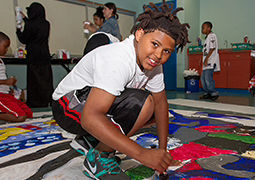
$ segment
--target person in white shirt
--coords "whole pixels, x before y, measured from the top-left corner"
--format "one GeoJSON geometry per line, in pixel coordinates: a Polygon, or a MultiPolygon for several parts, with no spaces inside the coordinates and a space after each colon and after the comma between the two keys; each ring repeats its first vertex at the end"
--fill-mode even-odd
{"type": "Polygon", "coordinates": [[[181,49],[189,42],[188,35],[187,24],[181,24],[176,15],[177,12],[184,9],[179,8],[174,11],[165,4],[159,9],[155,5],[151,3],[154,8],[146,8],[145,12],[139,15],[129,37],[123,41],[99,47],[86,54],[65,78],[60,83],[53,93],[53,101],[52,106],[54,118],[62,128],[78,136],[72,141],[71,146],[79,152],[87,156],[83,164],[85,175],[94,179],[109,179],[113,180],[122,179],[130,179],[126,174],[121,171],[116,160],[111,154],[117,150],[137,160],[143,164],[162,173],[171,165],[179,165],[180,162],[174,161],[167,151],[167,140],[169,125],[169,120],[168,105],[166,96],[162,66],[170,57],[171,53],[177,49],[181,49]],[[155,150],[151,150],[143,148],[133,141],[128,138],[141,128],[152,120],[156,121],[159,139],[159,149],[155,150]]]}
{"type": "Polygon", "coordinates": [[[201,80],[203,88],[204,92],[205,91],[204,95],[199,98],[202,99],[207,99],[216,100],[219,96],[219,95],[215,88],[215,82],[213,78],[213,73],[217,71],[220,71],[220,63],[218,49],[218,42],[216,34],[212,32],[212,28],[213,26],[211,22],[208,21],[203,23],[202,28],[202,33],[206,35],[206,38],[203,49],[203,70],[201,80]]]}
{"type": "MultiPolygon", "coordinates": [[[[4,63],[0,57],[0,120],[3,120],[9,122],[22,122],[26,120],[27,118],[31,118],[33,117],[33,113],[29,107],[23,102],[22,102],[14,97],[10,90],[10,86],[15,86],[17,79],[14,77],[7,78],[6,69],[6,67],[4,63]]],[[[0,56],[4,56],[7,52],[10,45],[10,39],[5,33],[1,32],[0,32],[0,56]]]]}

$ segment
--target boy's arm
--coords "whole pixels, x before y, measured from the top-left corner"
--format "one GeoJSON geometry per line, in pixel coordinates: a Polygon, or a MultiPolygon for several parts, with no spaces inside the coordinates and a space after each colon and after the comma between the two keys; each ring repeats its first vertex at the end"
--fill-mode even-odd
{"type": "Polygon", "coordinates": [[[155,119],[157,127],[157,130],[159,138],[159,145],[160,149],[162,149],[166,150],[167,148],[167,139],[169,132],[169,115],[168,111],[169,107],[167,101],[165,90],[161,91],[163,92],[156,93],[152,93],[154,99],[155,111],[154,110],[155,119]]]}
{"type": "Polygon", "coordinates": [[[212,54],[216,48],[211,48],[213,49],[210,49],[208,54],[205,59],[204,64],[206,67],[208,64],[208,62],[209,58],[212,54]]]}
{"type": "Polygon", "coordinates": [[[101,142],[108,146],[125,154],[139,161],[143,164],[160,172],[162,172],[166,170],[168,166],[177,164],[172,159],[169,153],[162,149],[156,150],[151,150],[143,148],[123,134],[107,119],[106,115],[111,106],[115,100],[115,96],[101,89],[97,88],[92,88],[88,97],[84,108],[82,114],[81,121],[82,127],[88,131],[88,132],[94,136],[101,142]]]}
{"type": "Polygon", "coordinates": [[[5,85],[12,86],[16,84],[17,80],[13,77],[3,80],[0,80],[0,85],[5,85]]]}

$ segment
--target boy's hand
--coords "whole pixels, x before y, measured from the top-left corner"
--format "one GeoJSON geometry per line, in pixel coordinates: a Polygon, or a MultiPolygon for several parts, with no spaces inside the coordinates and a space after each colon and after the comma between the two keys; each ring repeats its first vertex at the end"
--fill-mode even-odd
{"type": "Polygon", "coordinates": [[[176,166],[181,164],[179,161],[173,160],[171,155],[166,151],[162,149],[153,150],[145,149],[139,160],[142,164],[148,167],[158,171],[160,173],[162,173],[166,171],[169,166],[176,166]]]}
{"type": "Polygon", "coordinates": [[[17,80],[15,77],[11,77],[7,79],[6,80],[6,85],[10,86],[14,86],[16,84],[17,80]]]}

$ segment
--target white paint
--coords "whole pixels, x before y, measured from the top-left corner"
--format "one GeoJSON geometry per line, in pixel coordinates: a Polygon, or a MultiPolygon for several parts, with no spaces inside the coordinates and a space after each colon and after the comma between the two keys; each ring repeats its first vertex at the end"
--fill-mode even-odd
{"type": "MultiPolygon", "coordinates": [[[[211,119],[220,120],[226,122],[234,123],[238,123],[243,125],[246,126],[250,126],[255,127],[255,118],[250,120],[239,118],[231,118],[233,117],[226,118],[228,117],[223,118],[209,117],[205,115],[201,115],[196,113],[199,111],[194,111],[178,110],[174,110],[174,112],[175,112],[182,115],[190,117],[206,118],[211,119]]],[[[250,118],[252,118],[251,116],[250,118]]]]}
{"type": "Polygon", "coordinates": [[[222,103],[210,102],[201,101],[197,100],[181,99],[168,99],[168,103],[171,104],[183,106],[185,106],[197,108],[207,109],[221,111],[232,112],[241,114],[254,115],[255,115],[255,107],[250,106],[236,105],[222,103]]]}

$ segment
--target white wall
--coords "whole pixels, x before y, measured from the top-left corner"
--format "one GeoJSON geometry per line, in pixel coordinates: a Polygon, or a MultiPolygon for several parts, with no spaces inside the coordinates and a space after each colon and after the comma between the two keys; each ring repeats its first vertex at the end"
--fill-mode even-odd
{"type": "MultiPolygon", "coordinates": [[[[182,23],[190,23],[188,24],[192,27],[189,30],[189,38],[192,43],[195,43],[197,38],[199,35],[199,23],[200,13],[199,9],[200,5],[200,0],[177,0],[177,7],[183,7],[184,9],[184,11],[180,11],[177,15],[179,16],[178,17],[182,23]]],[[[183,88],[184,86],[184,82],[183,71],[188,68],[188,62],[187,51],[187,47],[191,44],[187,44],[186,48],[183,49],[183,52],[179,52],[177,56],[177,88],[183,88]]]]}
{"type": "Polygon", "coordinates": [[[254,43],[255,41],[255,15],[254,11],[255,5],[255,0],[200,0],[200,26],[203,22],[208,20],[212,22],[214,26],[213,31],[217,34],[220,48],[227,48],[223,41],[228,40],[228,48],[231,47],[230,43],[237,42],[243,42],[243,37],[247,34],[250,40],[254,43]]]}

